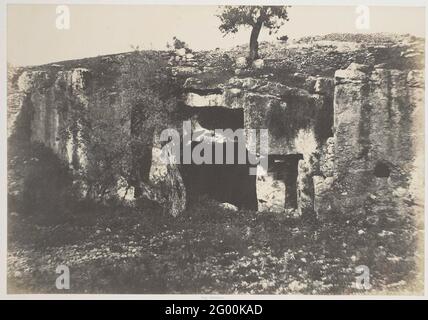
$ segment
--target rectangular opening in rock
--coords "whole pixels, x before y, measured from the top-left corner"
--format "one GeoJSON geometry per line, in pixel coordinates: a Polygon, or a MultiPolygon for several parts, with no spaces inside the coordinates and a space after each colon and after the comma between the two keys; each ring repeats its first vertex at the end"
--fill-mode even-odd
{"type": "Polygon", "coordinates": [[[297,209],[298,205],[297,198],[297,191],[298,161],[304,158],[301,154],[290,154],[288,155],[269,155],[269,162],[267,175],[257,177],[257,194],[259,207],[259,211],[283,212],[287,209],[297,209]]]}
{"type": "MultiPolygon", "coordinates": [[[[205,195],[218,201],[231,203],[239,208],[253,210],[257,210],[256,181],[256,176],[248,174],[251,166],[248,161],[244,164],[238,164],[238,143],[234,142],[234,160],[232,164],[226,164],[226,142],[217,142],[212,143],[212,164],[195,164],[192,159],[192,164],[182,164],[180,168],[186,188],[188,199],[190,203],[205,195]],[[216,152],[219,148],[223,148],[223,160],[222,164],[216,164],[215,158],[216,152]]],[[[244,124],[243,109],[231,109],[220,107],[199,107],[187,110],[188,116],[191,116],[198,128],[212,132],[216,129],[230,129],[234,131],[243,128],[244,124]]],[[[192,141],[192,151],[199,142],[192,141]]],[[[247,155],[248,160],[248,152],[246,149],[247,155]]]]}
{"type": "Polygon", "coordinates": [[[233,129],[231,130],[242,129],[244,126],[244,112],[242,108],[236,109],[231,109],[223,107],[200,107],[198,108],[193,108],[193,114],[197,116],[198,121],[202,127],[209,130],[222,129],[233,129]]]}

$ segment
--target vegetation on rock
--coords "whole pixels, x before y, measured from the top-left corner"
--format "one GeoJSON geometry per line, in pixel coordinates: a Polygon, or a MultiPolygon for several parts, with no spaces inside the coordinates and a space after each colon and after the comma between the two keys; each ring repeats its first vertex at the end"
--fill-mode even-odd
{"type": "Polygon", "coordinates": [[[259,58],[258,45],[258,37],[263,26],[269,29],[269,33],[274,33],[289,19],[287,10],[288,6],[225,6],[222,12],[217,16],[221,19],[220,31],[227,35],[230,33],[236,33],[241,26],[247,27],[251,27],[251,31],[249,47],[249,61],[251,62],[259,58]]]}

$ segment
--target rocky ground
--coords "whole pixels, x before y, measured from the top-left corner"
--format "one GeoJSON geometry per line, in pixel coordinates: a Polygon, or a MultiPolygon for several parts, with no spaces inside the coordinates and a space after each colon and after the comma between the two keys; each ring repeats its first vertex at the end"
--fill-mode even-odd
{"type": "Polygon", "coordinates": [[[409,219],[395,220],[381,228],[373,221],[359,217],[352,219],[337,215],[317,226],[304,224],[298,219],[286,218],[282,215],[241,211],[220,207],[217,203],[204,199],[200,205],[194,205],[182,216],[175,219],[163,216],[159,211],[123,207],[115,209],[100,207],[89,216],[79,216],[59,225],[51,226],[11,213],[9,221],[8,288],[10,293],[152,293],[241,294],[328,294],[417,293],[421,288],[413,285],[416,275],[416,257],[412,254],[416,236],[422,232],[413,226],[409,219]],[[71,290],[57,290],[55,286],[56,267],[63,264],[70,268],[71,278],[71,290]],[[367,265],[370,269],[370,290],[356,289],[355,268],[359,265],[367,265]]]}
{"type": "MultiPolygon", "coordinates": [[[[333,77],[336,70],[347,68],[351,62],[369,65],[384,64],[383,68],[403,70],[423,69],[425,40],[408,34],[400,35],[382,33],[376,34],[348,34],[338,33],[321,36],[305,37],[288,41],[262,42],[259,46],[259,53],[264,62],[262,70],[257,71],[240,68],[235,65],[236,59],[247,56],[248,44],[240,45],[227,49],[218,49],[210,51],[196,51],[183,56],[177,60],[176,51],[145,51],[147,55],[159,54],[170,60],[171,65],[185,66],[191,72],[192,66],[214,78],[209,82],[216,82],[217,77],[230,78],[235,72],[239,76],[245,76],[249,73],[255,77],[261,76],[272,77],[285,84],[292,80],[294,85],[298,85],[300,78],[304,78],[309,75],[316,76],[333,77]]],[[[52,72],[79,67],[92,70],[94,74],[101,78],[104,84],[116,76],[118,65],[128,58],[132,53],[123,53],[76,60],[62,61],[40,66],[26,67],[14,67],[8,64],[8,78],[13,79],[8,82],[9,87],[14,82],[13,78],[17,78],[25,70],[41,70],[52,72]]]]}

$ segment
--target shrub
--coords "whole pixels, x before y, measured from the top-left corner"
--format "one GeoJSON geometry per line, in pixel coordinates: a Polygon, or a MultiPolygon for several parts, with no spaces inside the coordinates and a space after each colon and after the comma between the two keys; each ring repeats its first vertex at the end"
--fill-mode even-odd
{"type": "Polygon", "coordinates": [[[174,49],[182,49],[182,48],[186,49],[186,51],[191,50],[188,47],[187,43],[181,40],[174,36],[173,39],[173,45],[174,49]]]}
{"type": "Polygon", "coordinates": [[[289,37],[287,35],[283,35],[283,36],[276,38],[280,41],[286,43],[288,41],[289,37]]]}

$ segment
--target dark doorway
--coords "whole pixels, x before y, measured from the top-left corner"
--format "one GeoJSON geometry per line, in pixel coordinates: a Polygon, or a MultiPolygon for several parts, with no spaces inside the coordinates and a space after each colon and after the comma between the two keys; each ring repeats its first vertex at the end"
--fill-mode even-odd
{"type": "Polygon", "coordinates": [[[268,172],[273,173],[274,179],[283,181],[285,185],[285,208],[297,209],[297,187],[298,165],[299,160],[303,159],[303,154],[290,154],[288,155],[269,155],[269,167],[268,172]]]}
{"type": "MultiPolygon", "coordinates": [[[[222,202],[228,202],[235,205],[239,208],[253,210],[257,210],[256,176],[248,174],[251,166],[248,161],[244,164],[238,164],[238,142],[234,143],[234,164],[226,164],[226,143],[216,143],[212,145],[212,164],[196,164],[192,162],[191,164],[182,164],[180,168],[186,188],[188,199],[190,203],[203,195],[205,195],[222,202]],[[215,152],[217,144],[221,144],[223,149],[223,164],[215,164],[215,152]]],[[[243,128],[243,109],[231,109],[219,107],[203,107],[201,108],[192,108],[192,116],[196,116],[197,120],[202,127],[209,130],[220,129],[230,129],[234,130],[243,128]]],[[[198,143],[192,141],[192,150],[198,143]]]]}

